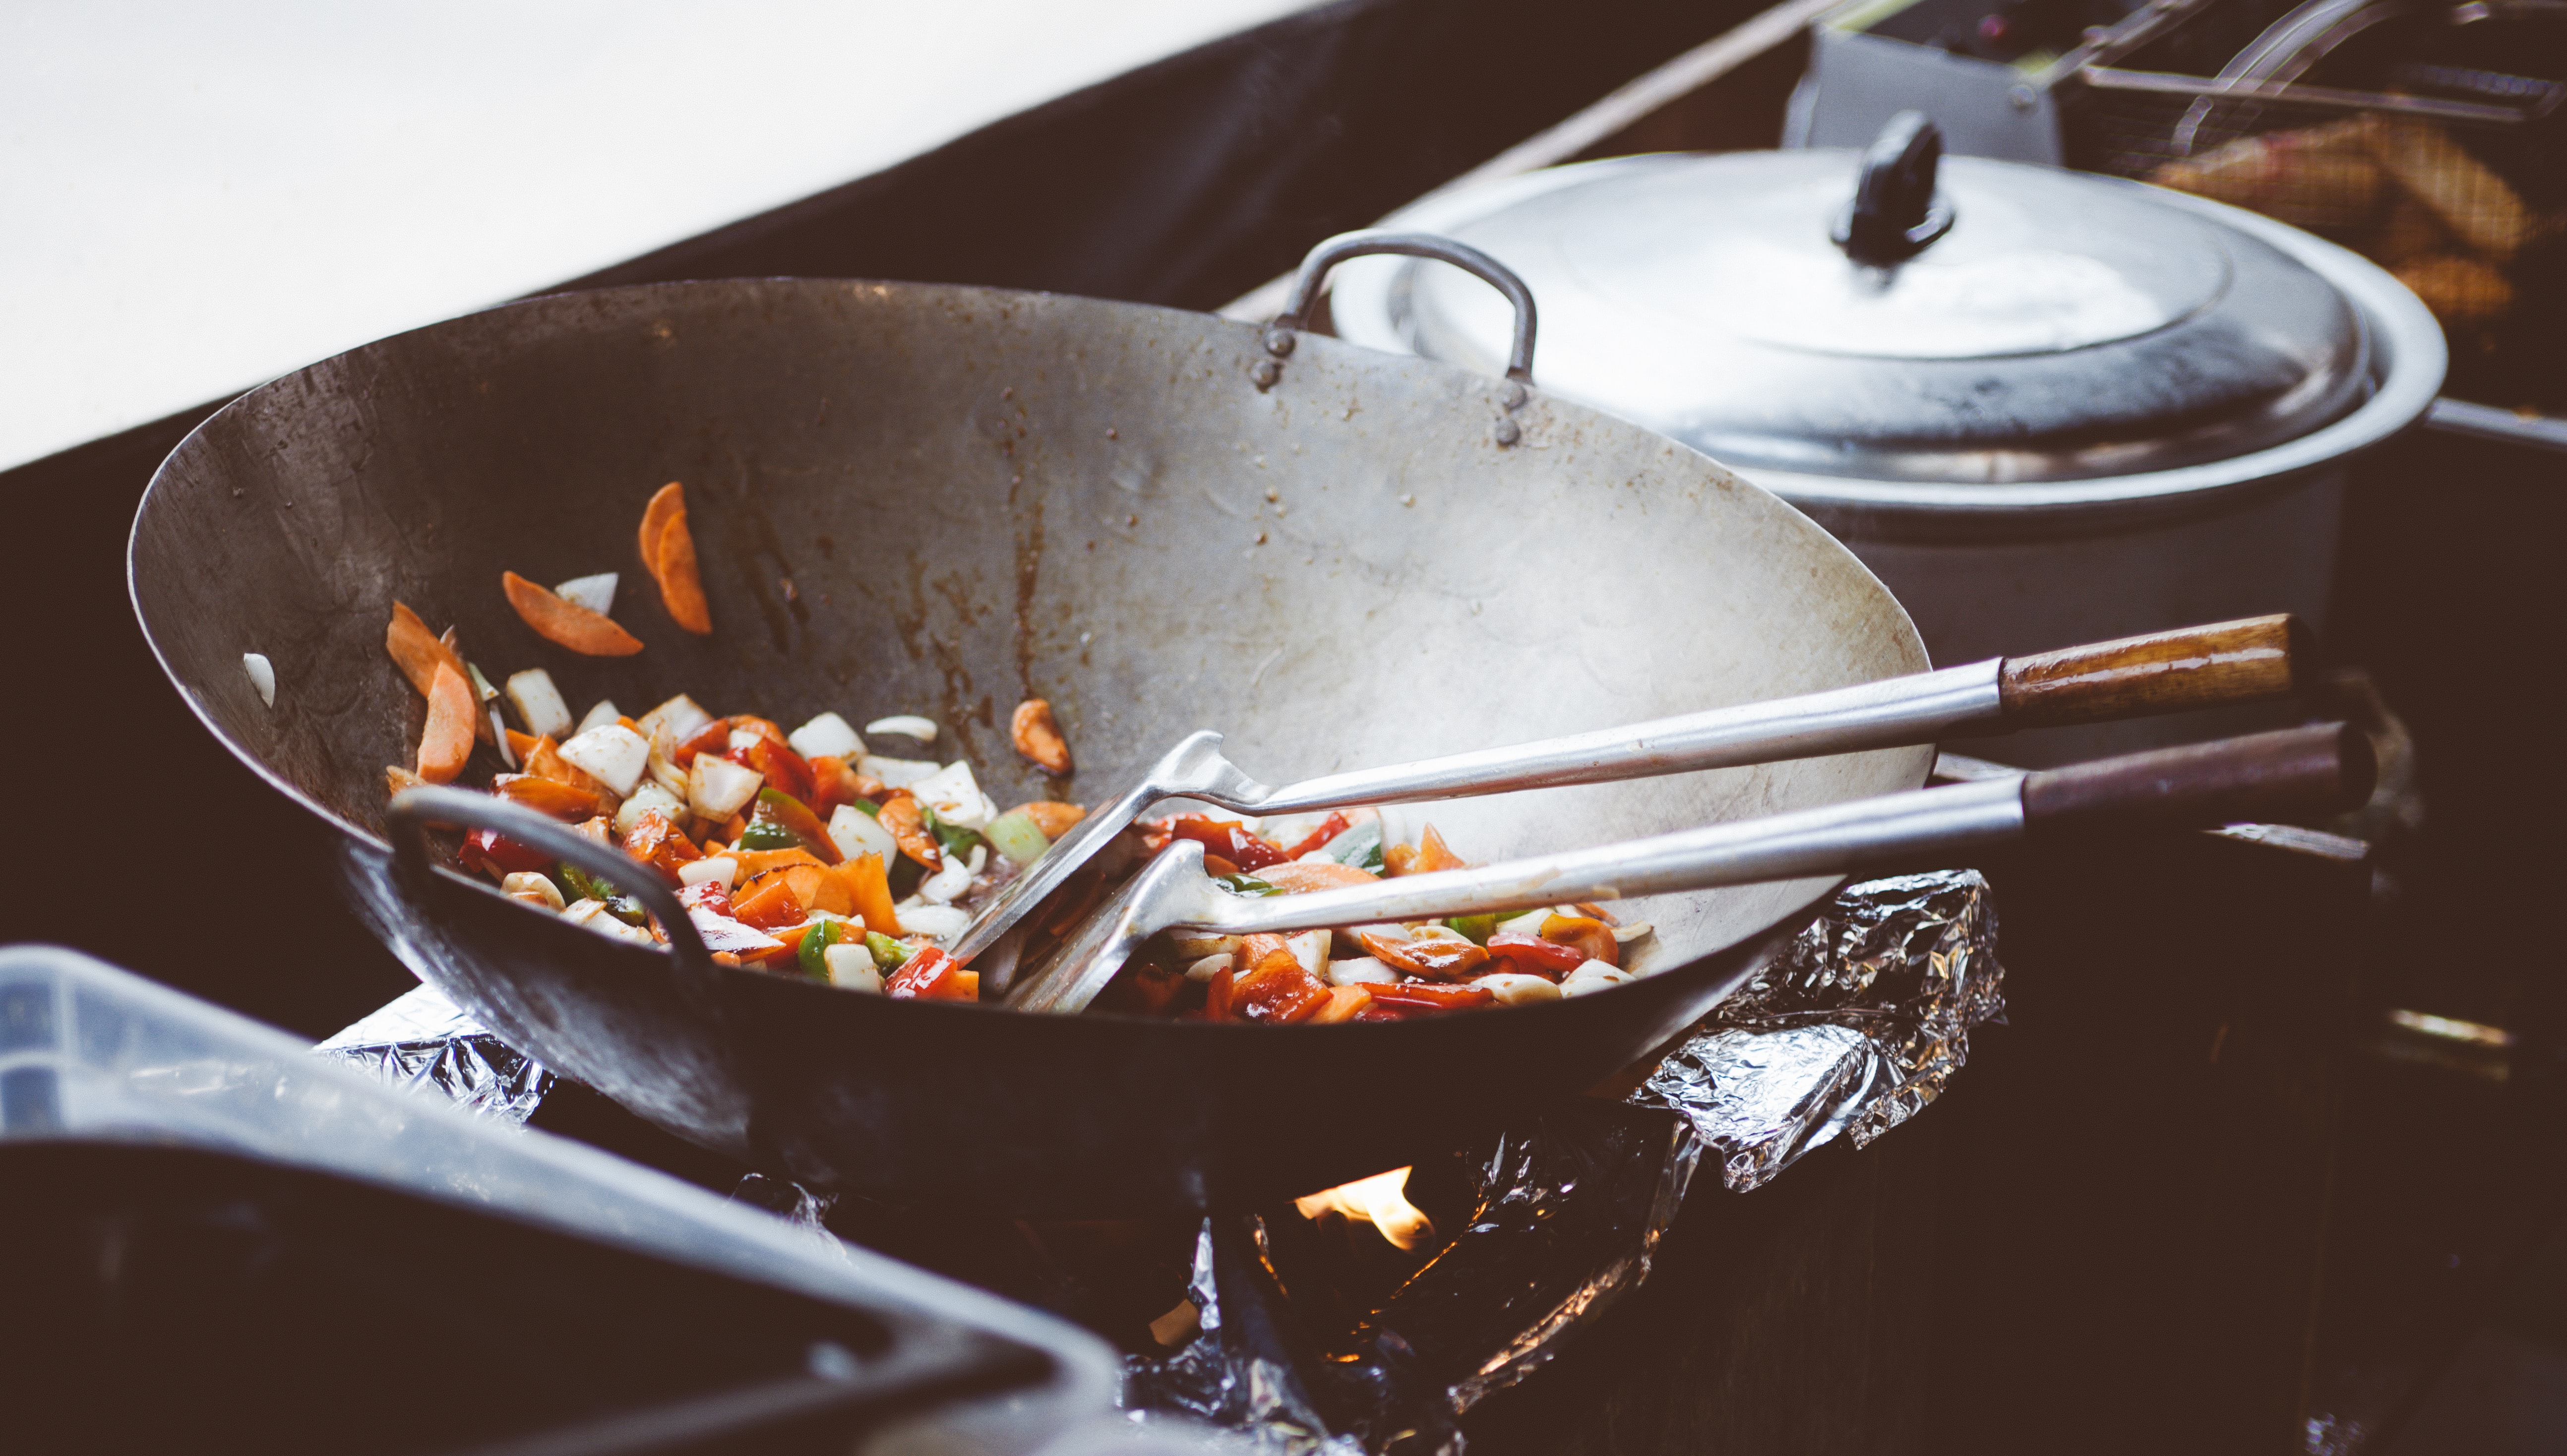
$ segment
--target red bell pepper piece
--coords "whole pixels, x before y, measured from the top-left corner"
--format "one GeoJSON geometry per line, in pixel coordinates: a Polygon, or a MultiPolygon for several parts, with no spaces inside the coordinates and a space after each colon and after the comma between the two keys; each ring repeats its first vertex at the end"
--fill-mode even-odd
{"type": "Polygon", "coordinates": [[[475,829],[467,835],[460,857],[466,865],[502,876],[508,873],[548,871],[554,862],[551,855],[488,829],[475,829]]]}
{"type": "Polygon", "coordinates": [[[977,1000],[977,974],[965,972],[960,965],[940,949],[930,947],[917,950],[885,983],[885,994],[895,999],[977,1000]]]}
{"type": "Polygon", "coordinates": [[[1412,1006],[1425,1010],[1466,1010],[1494,1005],[1494,995],[1485,989],[1469,986],[1451,986],[1415,981],[1403,981],[1394,985],[1371,985],[1369,989],[1376,1005],[1412,1006]]]}
{"type": "Polygon", "coordinates": [[[695,757],[704,752],[724,754],[727,748],[729,725],[725,719],[715,719],[695,734],[676,746],[670,755],[671,762],[681,767],[689,766],[695,757]]]}
{"type": "Polygon", "coordinates": [[[1496,932],[1489,937],[1487,949],[1490,957],[1511,959],[1532,974],[1545,975],[1555,979],[1573,970],[1589,958],[1581,948],[1515,932],[1496,932]]]}
{"type": "Polygon", "coordinates": [[[1231,1013],[1242,1019],[1283,1023],[1297,1021],[1313,1016],[1330,1002],[1329,992],[1287,955],[1283,965],[1267,965],[1234,982],[1230,1003],[1231,1013]]]}
{"type": "Polygon", "coordinates": [[[726,756],[761,773],[767,784],[780,789],[799,803],[807,803],[815,794],[816,779],[810,764],[783,742],[762,736],[742,748],[730,750],[726,756]]]}
{"type": "Polygon", "coordinates": [[[1173,835],[1196,840],[1204,844],[1208,855],[1216,855],[1234,864],[1240,872],[1253,873],[1260,868],[1286,861],[1290,856],[1249,832],[1240,821],[1217,820],[1205,815],[1185,815],[1167,822],[1173,835]]]}
{"type": "Polygon", "coordinates": [[[1208,984],[1204,1016],[1206,1019],[1216,1021],[1235,1019],[1232,1007],[1235,985],[1233,971],[1223,970],[1214,975],[1208,984]]]}
{"type": "Polygon", "coordinates": [[[1296,860],[1304,855],[1318,850],[1351,827],[1343,813],[1333,811],[1313,832],[1291,847],[1283,851],[1284,858],[1296,860]]]}

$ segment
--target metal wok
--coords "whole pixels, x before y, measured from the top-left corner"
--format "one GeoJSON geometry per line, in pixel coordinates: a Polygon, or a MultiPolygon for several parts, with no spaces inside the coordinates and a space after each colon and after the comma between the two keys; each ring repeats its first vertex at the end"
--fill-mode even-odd
{"type": "MultiPolygon", "coordinates": [[[[149,487],[131,541],[132,591],[147,638],[192,709],[251,768],[345,832],[345,883],[360,913],[409,965],[525,1050],[690,1139],[823,1185],[1028,1214],[1105,1216],[1297,1193],[1413,1159],[1464,1124],[1596,1081],[1696,1019],[1768,958],[1834,886],[1824,878],[1633,901],[1627,912],[1656,924],[1655,975],[1611,992],[1532,1009],[1403,1022],[1281,1027],[1019,1015],[981,1006],[885,1001],[746,970],[690,993],[669,958],[531,912],[451,869],[397,868],[387,844],[385,765],[410,761],[424,710],[382,648],[394,600],[459,629],[465,654],[494,675],[542,665],[578,706],[609,697],[634,712],[683,690],[716,712],[933,716],[998,801],[1111,795],[1185,731],[1215,724],[1270,782],[1917,672],[1929,665],[1908,617],[1854,557],[1797,512],[1682,444],[1505,380],[1186,312],[1063,297],[899,283],[769,280],[682,284],[540,298],[395,337],[292,374],[237,400],[178,446],[149,487]],[[627,660],[580,659],[533,636],[497,589],[507,568],[544,582],[607,569],[626,573],[615,616],[649,645],[627,660]],[[668,479],[685,481],[716,633],[700,641],[675,628],[645,584],[632,542],[644,500],[668,479]],[[1007,710],[1025,695],[1049,698],[1078,755],[1075,780],[1049,783],[1007,747],[1007,710]],[[274,663],[275,706],[263,706],[240,662],[251,651],[274,663]]],[[[1916,787],[1933,755],[1920,746],[1629,782],[1530,791],[1400,811],[1479,860],[1515,856],[1916,787]]]]}

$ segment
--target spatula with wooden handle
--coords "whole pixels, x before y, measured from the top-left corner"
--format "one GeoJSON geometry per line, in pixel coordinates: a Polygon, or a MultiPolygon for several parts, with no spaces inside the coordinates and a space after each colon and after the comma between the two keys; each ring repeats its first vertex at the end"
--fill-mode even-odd
{"type": "Polygon", "coordinates": [[[998,894],[953,946],[953,955],[967,962],[993,947],[1031,910],[1155,803],[1181,797],[1257,815],[1462,796],[1640,777],[1931,742],[1946,736],[2004,733],[2018,728],[2103,722],[2258,701],[2291,694],[2312,666],[2308,635],[2296,618],[2280,615],[2160,633],[2020,658],[1998,659],[1814,694],[1725,708],[1533,742],[1334,774],[1275,787],[1260,783],[1222,755],[1220,732],[1203,730],[1184,738],[1133,786],[1085,816],[998,894]]]}

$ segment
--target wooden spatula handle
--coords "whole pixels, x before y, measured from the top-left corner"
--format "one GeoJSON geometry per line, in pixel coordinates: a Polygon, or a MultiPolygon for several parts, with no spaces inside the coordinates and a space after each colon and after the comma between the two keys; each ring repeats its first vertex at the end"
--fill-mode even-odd
{"type": "Polygon", "coordinates": [[[2313,637],[2296,617],[2284,614],[2159,633],[2006,660],[2001,672],[2000,705],[2008,727],[2027,728],[2106,721],[2277,698],[2298,690],[2314,667],[2313,637]]]}
{"type": "Polygon", "coordinates": [[[2376,762],[2368,737],[2350,724],[2324,724],[2131,755],[2031,773],[2024,781],[2022,796],[2025,826],[2034,833],[2154,824],[2211,826],[2244,820],[2286,820],[2348,811],[2368,799],[2376,778],[2376,762]]]}

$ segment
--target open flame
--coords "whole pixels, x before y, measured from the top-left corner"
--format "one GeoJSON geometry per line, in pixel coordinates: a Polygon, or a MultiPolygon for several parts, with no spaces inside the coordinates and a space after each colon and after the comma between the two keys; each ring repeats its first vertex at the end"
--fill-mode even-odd
{"type": "Polygon", "coordinates": [[[1295,1211],[1314,1221],[1332,1213],[1373,1225],[1385,1239],[1402,1251],[1412,1250],[1433,1236],[1434,1230],[1429,1217],[1406,1198],[1403,1190],[1413,1169],[1404,1166],[1294,1200],[1295,1211]]]}

